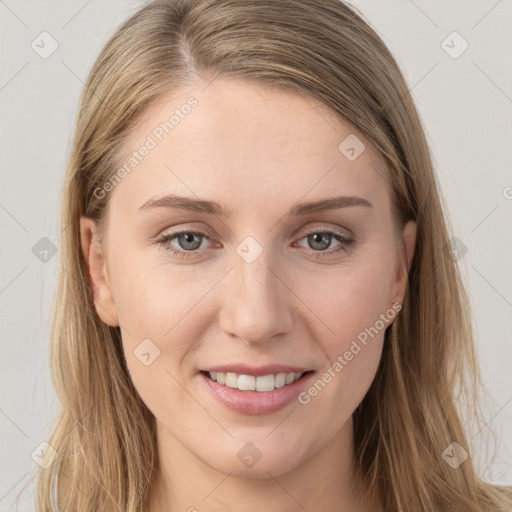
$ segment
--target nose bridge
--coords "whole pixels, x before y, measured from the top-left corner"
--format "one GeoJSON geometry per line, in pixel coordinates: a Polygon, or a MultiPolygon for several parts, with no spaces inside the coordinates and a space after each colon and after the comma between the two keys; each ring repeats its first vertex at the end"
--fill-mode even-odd
{"type": "Polygon", "coordinates": [[[233,269],[230,273],[230,281],[225,291],[227,295],[221,316],[221,326],[225,332],[239,337],[248,342],[262,342],[279,333],[287,331],[291,326],[291,316],[289,299],[286,288],[277,275],[270,251],[264,250],[262,246],[250,236],[237,247],[232,259],[232,265],[233,269]]]}

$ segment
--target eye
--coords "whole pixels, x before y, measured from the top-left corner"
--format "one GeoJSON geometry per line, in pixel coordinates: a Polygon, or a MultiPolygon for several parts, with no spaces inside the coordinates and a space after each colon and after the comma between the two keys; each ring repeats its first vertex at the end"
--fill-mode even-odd
{"type": "Polygon", "coordinates": [[[341,251],[347,250],[349,246],[353,244],[355,240],[339,233],[327,230],[323,231],[323,230],[314,229],[306,234],[301,240],[305,240],[308,245],[313,251],[314,257],[321,258],[326,258],[336,256],[341,251]],[[339,243],[336,249],[327,252],[327,250],[335,240],[339,243]]]}
{"type": "MultiPolygon", "coordinates": [[[[183,230],[163,235],[157,241],[165,250],[180,258],[184,259],[196,257],[204,250],[208,251],[212,249],[206,249],[203,242],[210,240],[209,234],[191,230],[183,230]],[[176,240],[175,244],[172,242],[176,240]]],[[[306,233],[299,241],[306,240],[308,245],[312,250],[314,257],[321,258],[326,258],[334,256],[341,251],[347,249],[355,240],[339,233],[327,230],[314,229],[306,233]],[[334,241],[338,241],[338,247],[334,250],[326,252],[334,241]]],[[[215,246],[219,247],[221,246],[218,242],[215,246]]]]}
{"type": "Polygon", "coordinates": [[[156,241],[166,250],[180,258],[184,259],[196,256],[199,249],[205,249],[202,246],[204,241],[209,239],[206,233],[189,230],[184,230],[164,235],[156,241]],[[176,239],[177,241],[177,246],[171,243],[176,239]]]}

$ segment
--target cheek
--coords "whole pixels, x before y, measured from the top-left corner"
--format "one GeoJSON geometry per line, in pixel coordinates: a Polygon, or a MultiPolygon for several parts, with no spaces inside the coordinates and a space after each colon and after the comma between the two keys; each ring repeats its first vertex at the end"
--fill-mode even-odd
{"type": "Polygon", "coordinates": [[[375,257],[362,259],[350,266],[342,267],[335,271],[330,270],[328,279],[320,280],[311,278],[303,282],[304,288],[300,293],[304,294],[309,289],[308,302],[315,316],[321,320],[316,322],[317,328],[314,334],[315,339],[320,343],[326,359],[325,366],[319,371],[318,379],[323,380],[307,393],[304,403],[320,394],[325,398],[315,403],[315,407],[323,403],[325,407],[336,402],[336,409],[330,412],[336,416],[347,418],[363,398],[372,382],[380,361],[385,331],[398,312],[388,305],[388,293],[392,266],[390,258],[375,257]]]}
{"type": "MultiPolygon", "coordinates": [[[[318,275],[303,278],[300,283],[299,293],[301,297],[307,297],[305,301],[317,318],[317,324],[323,325],[323,330],[317,332],[318,339],[331,340],[326,348],[338,350],[344,343],[355,338],[367,328],[372,327],[389,308],[389,299],[390,279],[392,266],[389,259],[375,257],[362,259],[349,265],[329,269],[324,278],[318,275]]],[[[384,330],[387,325],[383,327],[379,321],[379,330],[384,330]]]]}
{"type": "Polygon", "coordinates": [[[111,274],[112,289],[117,310],[121,323],[125,324],[126,330],[162,341],[167,338],[175,336],[175,331],[190,327],[189,314],[201,301],[207,291],[215,285],[213,277],[210,284],[208,272],[201,275],[191,266],[177,266],[160,261],[156,262],[153,254],[122,254],[120,250],[118,254],[111,254],[115,262],[111,274]]]}
{"type": "Polygon", "coordinates": [[[122,329],[122,339],[127,365],[135,385],[141,394],[145,386],[150,394],[165,387],[162,381],[168,382],[171,377],[183,371],[182,367],[190,368],[185,359],[192,353],[213,320],[211,309],[211,296],[219,276],[206,272],[200,274],[192,265],[178,267],[162,263],[155,263],[154,259],[133,257],[120,252],[113,256],[115,263],[112,269],[111,281],[117,310],[122,329]],[[150,361],[151,372],[144,364],[150,361]]]}

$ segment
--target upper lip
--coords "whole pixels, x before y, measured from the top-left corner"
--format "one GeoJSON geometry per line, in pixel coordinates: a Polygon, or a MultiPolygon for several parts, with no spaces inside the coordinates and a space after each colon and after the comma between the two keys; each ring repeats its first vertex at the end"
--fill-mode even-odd
{"type": "Polygon", "coordinates": [[[295,367],[293,366],[276,364],[259,366],[253,366],[241,363],[235,364],[227,364],[209,367],[202,370],[210,373],[211,372],[232,373],[255,376],[259,376],[282,373],[304,373],[310,371],[301,367],[295,367]]]}

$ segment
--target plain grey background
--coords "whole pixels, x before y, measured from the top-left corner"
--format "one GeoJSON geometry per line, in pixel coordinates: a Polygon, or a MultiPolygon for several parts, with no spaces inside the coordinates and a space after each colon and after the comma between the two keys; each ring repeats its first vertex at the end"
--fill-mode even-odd
{"type": "MultiPolygon", "coordinates": [[[[2,46],[0,77],[1,176],[0,199],[1,251],[0,286],[1,336],[1,369],[0,424],[1,440],[0,511],[12,510],[15,496],[37,465],[31,455],[47,437],[59,410],[49,374],[49,336],[58,265],[60,192],[81,88],[103,44],[119,24],[142,5],[141,1],[119,0],[104,2],[97,0],[50,1],[0,0],[0,38],[2,46]],[[59,46],[48,56],[54,44],[59,46]]],[[[512,117],[512,30],[512,2],[508,0],[462,1],[356,0],[352,1],[383,38],[403,69],[425,125],[461,255],[459,263],[470,290],[477,346],[485,386],[490,394],[484,408],[486,426],[470,435],[483,454],[492,428],[497,435],[496,455],[480,470],[485,480],[512,485],[512,402],[510,333],[512,329],[512,117]]],[[[25,496],[19,510],[34,510],[25,496]]]]}

